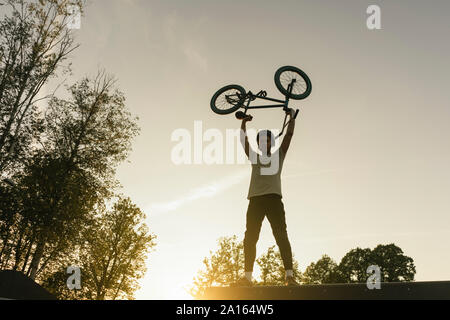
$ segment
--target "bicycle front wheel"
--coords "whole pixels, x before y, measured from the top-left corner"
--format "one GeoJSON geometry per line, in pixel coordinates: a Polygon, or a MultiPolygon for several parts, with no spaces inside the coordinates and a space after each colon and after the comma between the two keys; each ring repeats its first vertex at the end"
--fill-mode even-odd
{"type": "Polygon", "coordinates": [[[310,95],[312,87],[311,82],[309,78],[306,73],[299,69],[293,66],[285,66],[280,68],[276,71],[274,79],[277,87],[282,94],[296,100],[304,99],[310,95]],[[293,79],[295,79],[292,90],[289,94],[288,85],[291,84],[293,79]]]}
{"type": "Polygon", "coordinates": [[[232,113],[237,110],[242,106],[245,99],[246,93],[245,89],[239,85],[231,84],[233,85],[228,85],[218,90],[213,96],[210,103],[211,108],[215,113],[223,115],[232,113]]]}

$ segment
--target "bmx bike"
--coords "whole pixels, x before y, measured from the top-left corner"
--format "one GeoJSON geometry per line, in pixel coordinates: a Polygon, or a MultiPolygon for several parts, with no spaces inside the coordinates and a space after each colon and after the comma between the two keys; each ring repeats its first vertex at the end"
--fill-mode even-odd
{"type": "MultiPolygon", "coordinates": [[[[247,92],[242,86],[235,84],[228,85],[218,90],[213,96],[210,103],[212,111],[221,115],[229,114],[235,112],[236,119],[243,119],[248,116],[247,111],[251,109],[282,108],[286,113],[282,129],[280,133],[276,138],[280,137],[283,133],[290,120],[286,123],[288,115],[291,111],[288,105],[290,99],[299,100],[307,98],[311,94],[312,85],[310,80],[306,73],[294,66],[283,66],[276,71],[274,78],[275,85],[281,93],[285,96],[284,100],[267,97],[267,92],[262,90],[255,94],[250,91],[247,92]],[[268,100],[278,104],[252,106],[251,102],[257,99],[268,100]],[[242,108],[245,111],[237,111],[242,108]]],[[[299,109],[297,109],[294,116],[294,119],[298,116],[299,109]]]]}

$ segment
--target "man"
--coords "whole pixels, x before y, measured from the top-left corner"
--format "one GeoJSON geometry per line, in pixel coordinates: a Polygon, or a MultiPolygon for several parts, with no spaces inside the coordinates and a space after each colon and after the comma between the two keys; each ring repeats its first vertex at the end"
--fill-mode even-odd
{"type": "Polygon", "coordinates": [[[259,155],[250,148],[246,131],[246,123],[252,120],[252,116],[247,116],[242,120],[241,131],[241,142],[243,145],[245,153],[252,163],[252,172],[250,185],[248,194],[249,204],[246,219],[246,229],[244,241],[245,269],[245,277],[238,281],[238,285],[247,286],[252,286],[252,275],[253,267],[256,255],[256,244],[258,240],[261,226],[266,215],[271,225],[272,231],[281,254],[285,270],[285,281],[286,285],[298,285],[293,277],[292,253],[290,244],[287,233],[284,207],[282,202],[281,183],[281,178],[280,176],[285,156],[287,152],[294,132],[295,125],[295,121],[294,117],[295,111],[290,109],[289,114],[290,120],[286,134],[279,149],[272,154],[271,148],[275,143],[274,135],[268,130],[259,131],[257,138],[258,148],[263,154],[259,155]]]}

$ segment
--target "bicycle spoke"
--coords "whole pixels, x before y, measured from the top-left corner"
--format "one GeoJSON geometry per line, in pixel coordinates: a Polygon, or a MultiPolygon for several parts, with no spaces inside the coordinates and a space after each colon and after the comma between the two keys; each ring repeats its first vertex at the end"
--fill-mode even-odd
{"type": "Polygon", "coordinates": [[[306,83],[301,75],[295,72],[291,71],[286,71],[280,74],[280,81],[283,86],[286,90],[288,90],[288,86],[292,81],[294,79],[296,80],[292,88],[292,92],[295,94],[303,94],[306,90],[306,83]]]}
{"type": "Polygon", "coordinates": [[[237,105],[240,101],[239,92],[234,90],[230,90],[226,91],[219,95],[219,96],[216,100],[216,105],[218,109],[225,110],[229,109],[237,105]]]}

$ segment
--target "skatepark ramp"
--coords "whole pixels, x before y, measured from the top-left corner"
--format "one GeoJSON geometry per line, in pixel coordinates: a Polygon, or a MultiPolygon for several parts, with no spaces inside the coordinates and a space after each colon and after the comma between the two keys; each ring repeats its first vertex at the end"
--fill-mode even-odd
{"type": "Polygon", "coordinates": [[[450,300],[450,281],[434,281],[432,282],[408,282],[382,283],[380,289],[368,289],[366,284],[337,284],[315,285],[301,285],[297,287],[273,286],[233,287],[211,287],[206,289],[203,299],[216,300],[385,300],[404,300],[429,299],[450,300]]]}
{"type": "Polygon", "coordinates": [[[55,300],[56,298],[46,290],[34,281],[23,274],[21,272],[9,270],[0,271],[0,300],[55,300]]]}

